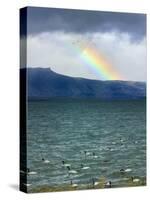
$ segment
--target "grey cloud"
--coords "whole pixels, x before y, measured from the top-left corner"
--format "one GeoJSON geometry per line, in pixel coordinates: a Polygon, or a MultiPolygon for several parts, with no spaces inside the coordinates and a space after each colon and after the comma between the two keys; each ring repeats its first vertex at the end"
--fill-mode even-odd
{"type": "Polygon", "coordinates": [[[57,31],[75,33],[90,33],[99,32],[103,33],[108,32],[112,32],[112,31],[128,33],[132,39],[137,40],[142,39],[146,34],[146,15],[144,14],[123,13],[111,12],[94,11],[80,10],[65,9],[47,8],[42,8],[28,7],[27,11],[28,21],[28,34],[38,34],[44,32],[50,32],[57,31]]]}

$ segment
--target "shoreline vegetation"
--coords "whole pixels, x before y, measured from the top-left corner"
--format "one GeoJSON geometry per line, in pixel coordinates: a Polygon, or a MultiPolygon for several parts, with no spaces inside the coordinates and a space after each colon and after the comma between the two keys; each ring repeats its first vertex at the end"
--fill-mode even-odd
{"type": "Polygon", "coordinates": [[[72,184],[74,185],[69,184],[58,186],[47,186],[47,185],[31,189],[28,188],[27,191],[31,193],[51,192],[55,192],[72,191],[81,190],[98,189],[105,189],[116,188],[133,187],[142,186],[146,186],[146,177],[139,177],[135,176],[137,177],[130,177],[126,178],[125,177],[126,181],[122,180],[115,184],[110,187],[109,188],[106,184],[106,180],[105,177],[100,178],[99,182],[95,182],[98,184],[94,185],[90,184],[90,183],[85,185],[83,184],[80,185],[76,184],[72,184]]]}

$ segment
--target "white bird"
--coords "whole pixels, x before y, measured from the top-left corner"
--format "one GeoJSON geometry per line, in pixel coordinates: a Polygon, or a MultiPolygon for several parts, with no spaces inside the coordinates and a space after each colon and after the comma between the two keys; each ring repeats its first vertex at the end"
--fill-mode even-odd
{"type": "Polygon", "coordinates": [[[43,157],[42,160],[44,163],[50,163],[50,161],[49,160],[45,160],[43,157]]]}
{"type": "Polygon", "coordinates": [[[72,179],[71,181],[71,186],[73,187],[77,187],[79,185],[77,184],[73,184],[72,179]]]}
{"type": "Polygon", "coordinates": [[[71,164],[67,164],[67,163],[63,165],[66,167],[70,166],[69,167],[72,165],[71,164]]]}
{"type": "Polygon", "coordinates": [[[98,158],[98,155],[97,157],[93,151],[93,158],[98,158]]]}
{"type": "Polygon", "coordinates": [[[65,163],[65,161],[62,161],[63,166],[68,167],[72,166],[70,165],[72,164],[65,163]]]}
{"type": "Polygon", "coordinates": [[[76,174],[78,172],[75,170],[69,170],[69,173],[72,174],[76,174]]]}
{"type": "Polygon", "coordinates": [[[72,184],[72,187],[77,187],[79,185],[77,184],[72,184]]]}
{"type": "Polygon", "coordinates": [[[31,171],[26,174],[30,175],[34,175],[38,173],[34,171],[33,171],[31,171]]]}
{"type": "Polygon", "coordinates": [[[108,181],[107,183],[106,181],[105,187],[107,188],[111,188],[112,183],[110,182],[112,181],[108,181]]]}
{"type": "Polygon", "coordinates": [[[94,156],[94,158],[98,158],[98,156],[94,156]]]}
{"type": "Polygon", "coordinates": [[[100,182],[95,182],[94,184],[95,186],[100,184],[98,183],[100,182]]]}
{"type": "Polygon", "coordinates": [[[123,142],[124,142],[124,139],[120,138],[120,141],[123,142]]]}
{"type": "Polygon", "coordinates": [[[135,183],[139,182],[141,180],[138,178],[134,178],[132,175],[131,180],[134,184],[135,183]]]}
{"type": "Polygon", "coordinates": [[[99,182],[95,182],[94,178],[92,178],[92,181],[93,187],[99,185],[99,182]]]}
{"type": "Polygon", "coordinates": [[[135,182],[139,182],[141,180],[137,178],[136,178],[131,181],[135,182]]]}
{"type": "Polygon", "coordinates": [[[90,155],[90,152],[87,152],[86,155],[90,155]]]}
{"type": "Polygon", "coordinates": [[[117,144],[115,143],[117,142],[112,142],[113,145],[117,144]]]}
{"type": "Polygon", "coordinates": [[[131,172],[133,170],[129,168],[125,169],[120,169],[121,174],[122,173],[131,172]]]}
{"type": "Polygon", "coordinates": [[[84,151],[85,157],[86,159],[86,155],[87,156],[91,155],[91,153],[86,151],[84,151]]]}
{"type": "Polygon", "coordinates": [[[133,170],[129,168],[128,168],[123,171],[127,172],[131,172],[133,170]]]}
{"type": "Polygon", "coordinates": [[[75,170],[71,170],[70,166],[67,166],[68,172],[70,174],[76,174],[78,172],[75,170]]]}
{"type": "Polygon", "coordinates": [[[91,168],[89,166],[85,166],[85,168],[83,164],[81,164],[81,169],[85,170],[91,168]]]}
{"type": "Polygon", "coordinates": [[[109,146],[106,150],[110,151],[114,151],[115,150],[110,147],[109,146]]]}
{"type": "Polygon", "coordinates": [[[85,170],[91,168],[87,166],[86,166],[81,169],[85,170]]]}
{"type": "Polygon", "coordinates": [[[115,150],[111,148],[110,151],[114,151],[115,150]]]}
{"type": "Polygon", "coordinates": [[[21,170],[20,172],[24,174],[30,175],[34,175],[38,173],[34,171],[30,171],[29,167],[28,169],[27,167],[26,171],[21,170]]]}

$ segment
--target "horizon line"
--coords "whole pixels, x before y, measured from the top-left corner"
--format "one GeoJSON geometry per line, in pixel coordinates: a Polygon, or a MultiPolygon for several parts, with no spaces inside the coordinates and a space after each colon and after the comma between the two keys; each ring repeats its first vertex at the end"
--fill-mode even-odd
{"type": "Polygon", "coordinates": [[[106,80],[96,79],[92,79],[84,77],[76,76],[70,76],[65,74],[59,73],[55,71],[50,67],[20,67],[20,69],[40,69],[45,70],[46,69],[52,71],[52,72],[60,75],[65,76],[72,78],[76,78],[85,79],[96,81],[115,81],[130,82],[136,82],[145,83],[146,85],[147,81],[148,80],[143,81],[145,80],[141,81],[137,80],[118,80],[120,79],[112,80],[106,80]]]}

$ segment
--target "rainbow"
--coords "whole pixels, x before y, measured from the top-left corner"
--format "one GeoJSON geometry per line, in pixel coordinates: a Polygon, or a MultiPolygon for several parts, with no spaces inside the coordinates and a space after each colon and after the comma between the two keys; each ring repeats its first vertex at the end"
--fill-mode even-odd
{"type": "Polygon", "coordinates": [[[110,62],[106,59],[103,54],[98,51],[95,47],[84,42],[79,42],[81,43],[76,43],[76,48],[80,54],[80,55],[82,58],[93,72],[101,79],[104,80],[123,80],[124,78],[122,76],[110,62]]]}

